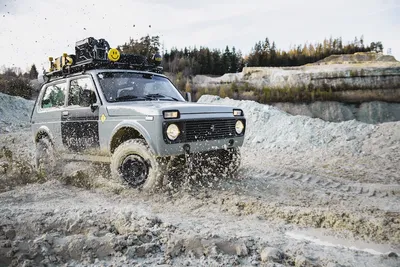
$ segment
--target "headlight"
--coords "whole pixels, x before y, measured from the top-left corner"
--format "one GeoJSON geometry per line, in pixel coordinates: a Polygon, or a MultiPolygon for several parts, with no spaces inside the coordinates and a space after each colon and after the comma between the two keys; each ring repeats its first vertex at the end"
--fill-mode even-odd
{"type": "Polygon", "coordinates": [[[180,133],[180,131],[177,125],[175,124],[170,124],[167,128],[167,137],[172,141],[176,139],[178,137],[180,133]]]}
{"type": "Polygon", "coordinates": [[[238,135],[239,135],[243,132],[244,128],[244,125],[242,121],[240,120],[238,120],[235,125],[235,130],[238,135]]]}

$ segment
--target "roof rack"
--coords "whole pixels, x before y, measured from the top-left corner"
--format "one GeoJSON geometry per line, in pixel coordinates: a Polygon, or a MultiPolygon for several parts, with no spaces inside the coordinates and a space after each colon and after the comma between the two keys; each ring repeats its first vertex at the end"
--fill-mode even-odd
{"type": "Polygon", "coordinates": [[[49,72],[44,72],[44,76],[49,80],[53,77],[64,77],[68,75],[95,69],[115,69],[136,70],[152,72],[158,73],[162,73],[163,69],[160,65],[162,57],[157,53],[152,57],[154,64],[148,64],[146,57],[140,55],[130,54],[120,54],[118,50],[114,48],[111,48],[106,40],[102,39],[97,40],[92,37],[76,42],[75,51],[77,55],[67,55],[65,52],[62,57],[57,57],[53,63],[53,57],[49,57],[50,65],[49,72]]]}
{"type": "Polygon", "coordinates": [[[100,60],[96,60],[92,59],[94,60],[89,60],[79,64],[71,65],[64,65],[61,70],[57,70],[50,72],[45,73],[44,76],[49,78],[54,77],[66,76],[75,73],[84,72],[88,70],[99,69],[116,69],[135,70],[146,71],[158,73],[162,74],[163,68],[154,64],[139,64],[120,62],[113,62],[100,60]]]}

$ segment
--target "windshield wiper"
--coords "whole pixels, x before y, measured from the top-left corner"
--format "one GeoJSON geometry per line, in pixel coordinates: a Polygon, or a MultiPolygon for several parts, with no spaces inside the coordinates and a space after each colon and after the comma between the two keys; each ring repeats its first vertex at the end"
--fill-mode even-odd
{"type": "Polygon", "coordinates": [[[156,99],[159,98],[167,98],[171,99],[175,101],[180,101],[179,99],[169,96],[164,95],[162,94],[156,93],[158,94],[148,94],[143,96],[146,98],[156,99]]]}
{"type": "Polygon", "coordinates": [[[115,101],[119,101],[134,100],[141,100],[145,99],[143,97],[139,97],[134,95],[124,95],[126,96],[122,96],[115,98],[115,101]]]}

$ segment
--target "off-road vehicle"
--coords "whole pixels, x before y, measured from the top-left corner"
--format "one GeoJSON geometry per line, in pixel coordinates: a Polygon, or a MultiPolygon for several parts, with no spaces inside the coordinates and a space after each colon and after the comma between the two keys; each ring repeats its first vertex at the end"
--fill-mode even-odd
{"type": "Polygon", "coordinates": [[[184,97],[168,78],[161,73],[160,56],[155,54],[153,63],[149,64],[145,57],[121,54],[117,49],[112,49],[104,39],[88,38],[76,43],[76,55],[64,55],[54,61],[50,58],[50,69],[44,75],[45,80],[35,104],[31,118],[32,131],[36,149],[36,164],[38,168],[51,169],[57,162],[61,164],[65,160],[84,160],[110,163],[112,176],[134,187],[150,189],[161,183],[162,179],[174,163],[184,159],[188,161],[197,155],[203,156],[206,160],[213,156],[216,170],[220,170],[220,174],[232,174],[236,172],[240,163],[239,147],[243,144],[246,121],[242,110],[227,106],[195,103],[190,101],[190,93],[184,97]]]}

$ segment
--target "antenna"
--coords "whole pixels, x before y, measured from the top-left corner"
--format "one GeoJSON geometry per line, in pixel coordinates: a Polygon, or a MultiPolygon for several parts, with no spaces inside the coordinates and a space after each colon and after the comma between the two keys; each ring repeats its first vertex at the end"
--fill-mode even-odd
{"type": "Polygon", "coordinates": [[[391,48],[388,48],[387,51],[387,55],[392,55],[392,51],[391,48]]]}

